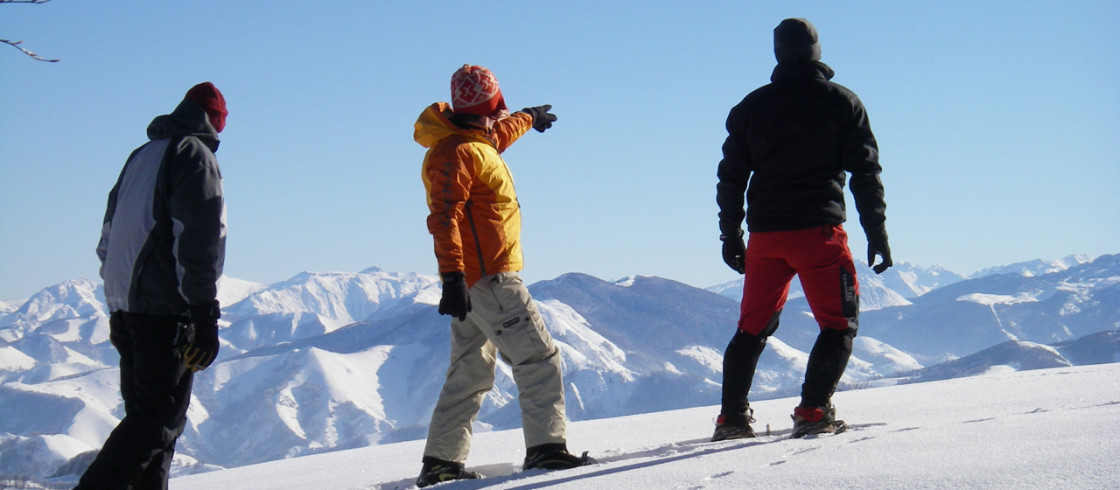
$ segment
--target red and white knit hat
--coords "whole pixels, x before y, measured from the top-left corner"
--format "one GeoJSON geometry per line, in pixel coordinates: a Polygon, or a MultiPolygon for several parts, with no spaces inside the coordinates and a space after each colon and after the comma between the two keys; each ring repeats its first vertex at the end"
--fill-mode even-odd
{"type": "Polygon", "coordinates": [[[454,73],[451,80],[451,93],[453,110],[457,113],[465,113],[486,116],[490,116],[499,111],[507,110],[507,108],[496,78],[489,70],[483,67],[474,65],[464,65],[454,73]]]}

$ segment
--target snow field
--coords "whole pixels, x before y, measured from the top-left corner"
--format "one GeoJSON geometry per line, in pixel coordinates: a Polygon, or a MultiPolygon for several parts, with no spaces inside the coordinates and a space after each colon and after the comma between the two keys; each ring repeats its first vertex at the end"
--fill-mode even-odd
{"type": "MultiPolygon", "coordinates": [[[[1120,469],[1113,463],[1120,441],[1120,363],[1017,372],[1001,368],[977,377],[840,392],[834,398],[840,416],[853,427],[838,435],[789,439],[790,413],[797,399],[785,398],[754,403],[758,439],[707,443],[719,407],[706,407],[570,423],[569,446],[573,452],[590,451],[596,465],[558,472],[519,472],[524,452],[520,429],[476,434],[467,467],[488,476],[485,480],[454,482],[437,487],[452,489],[604,488],[683,489],[844,487],[849,488],[1023,488],[1117,488],[1120,484],[1120,469]]],[[[419,470],[424,441],[411,441],[278,461],[173,479],[171,489],[302,489],[307,488],[380,489],[410,488],[419,470]]]]}

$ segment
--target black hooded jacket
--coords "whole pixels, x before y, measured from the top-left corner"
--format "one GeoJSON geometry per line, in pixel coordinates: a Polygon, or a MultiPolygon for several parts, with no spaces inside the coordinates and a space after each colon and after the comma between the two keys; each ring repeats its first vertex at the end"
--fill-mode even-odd
{"type": "Polygon", "coordinates": [[[826,65],[815,61],[788,61],[777,64],[769,83],[752,92],[731,110],[726,122],[728,136],[723,146],[723,158],[718,167],[717,199],[721,232],[729,236],[738,234],[745,215],[748,231],[755,232],[795,230],[843,223],[846,219],[843,189],[847,172],[851,174],[851,187],[862,226],[869,237],[881,236],[885,240],[885,203],[876,141],[872,133],[864,107],[855,93],[830,80],[835,73],[826,65]],[[744,214],[744,192],[746,197],[746,210],[744,214]]]}
{"type": "Polygon", "coordinates": [[[219,145],[218,135],[201,107],[189,100],[183,100],[171,114],[156,117],[146,130],[150,141],[131,154],[110,194],[97,253],[102,263],[101,271],[107,305],[111,311],[185,317],[190,306],[212,304],[216,298],[216,284],[223,271],[226,236],[224,198],[220,170],[214,153],[219,145]]]}

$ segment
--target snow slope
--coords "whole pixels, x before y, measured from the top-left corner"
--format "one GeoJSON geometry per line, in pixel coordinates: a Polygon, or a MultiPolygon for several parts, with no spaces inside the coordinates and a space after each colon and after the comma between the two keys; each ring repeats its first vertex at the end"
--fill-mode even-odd
{"type": "Polygon", "coordinates": [[[2,316],[17,310],[18,308],[24,301],[17,301],[9,302],[0,300],[0,316],[2,316]]]}
{"type": "MultiPolygon", "coordinates": [[[[707,442],[718,407],[697,408],[572,423],[568,430],[571,450],[588,450],[598,461],[596,465],[559,472],[518,471],[523,452],[519,429],[476,434],[467,466],[490,478],[452,483],[436,487],[451,489],[605,488],[682,489],[847,487],[851,488],[1120,488],[1120,468],[1114,464],[1120,441],[1120,363],[1017,372],[997,367],[980,376],[942,381],[882,387],[838,393],[834,398],[839,414],[853,427],[841,435],[788,439],[789,415],[796,399],[777,399],[754,403],[757,430],[766,435],[750,440],[707,442]]],[[[411,441],[278,461],[172,479],[170,487],[175,490],[226,488],[250,489],[384,489],[409,488],[419,470],[424,441],[411,441]]]]}

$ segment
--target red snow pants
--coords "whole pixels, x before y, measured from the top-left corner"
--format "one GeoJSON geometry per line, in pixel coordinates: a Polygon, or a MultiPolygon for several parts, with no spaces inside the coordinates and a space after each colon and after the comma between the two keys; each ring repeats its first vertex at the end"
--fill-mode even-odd
{"type": "Polygon", "coordinates": [[[812,312],[821,329],[858,329],[859,294],[853,258],[847,244],[847,235],[841,225],[834,225],[790,231],[754,232],[749,234],[745,257],[744,290],[738,329],[755,336],[768,337],[777,328],[779,315],[785,304],[793,276],[798,275],[812,312]]]}

